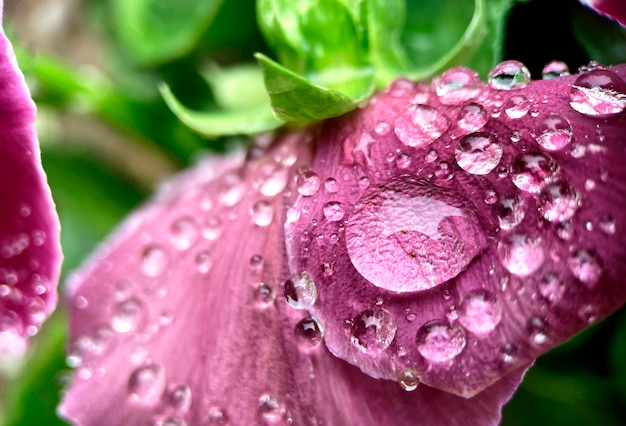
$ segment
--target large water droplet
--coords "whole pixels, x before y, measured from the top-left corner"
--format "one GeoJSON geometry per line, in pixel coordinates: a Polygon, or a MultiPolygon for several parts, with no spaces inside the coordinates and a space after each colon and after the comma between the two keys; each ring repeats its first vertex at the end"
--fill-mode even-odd
{"type": "Polygon", "coordinates": [[[521,63],[517,61],[509,60],[496,65],[490,72],[488,76],[488,83],[494,88],[500,90],[510,90],[523,88],[530,82],[530,73],[526,67],[521,63]]]}
{"type": "Polygon", "coordinates": [[[483,128],[489,120],[489,116],[486,110],[479,104],[472,102],[470,102],[459,108],[457,119],[457,124],[462,129],[469,132],[474,132],[483,128]]]}
{"type": "Polygon", "coordinates": [[[320,187],[321,183],[319,176],[315,173],[309,170],[305,170],[300,172],[297,176],[297,189],[300,194],[304,196],[311,196],[317,193],[320,187]]]}
{"type": "Polygon", "coordinates": [[[328,221],[335,222],[339,221],[343,219],[345,215],[345,211],[341,203],[336,201],[330,201],[323,206],[323,213],[325,217],[328,221]]]}
{"type": "Polygon", "coordinates": [[[416,390],[420,382],[420,378],[418,373],[415,369],[411,368],[407,368],[402,371],[399,376],[398,382],[402,388],[406,391],[410,392],[416,390]]]}
{"type": "Polygon", "coordinates": [[[409,292],[429,289],[457,276],[487,244],[485,235],[472,209],[463,207],[469,205],[462,195],[431,184],[411,176],[404,175],[393,179],[384,185],[372,188],[358,201],[348,221],[346,229],[346,245],[351,262],[362,276],[376,286],[396,292],[409,292]]]}
{"type": "Polygon", "coordinates": [[[125,333],[134,330],[140,321],[143,308],[143,305],[136,298],[131,298],[120,303],[114,308],[113,317],[111,321],[111,326],[116,332],[125,333]]]}
{"type": "Polygon", "coordinates": [[[503,266],[512,274],[523,277],[530,275],[539,269],[544,260],[544,252],[541,238],[537,237],[530,237],[524,234],[513,234],[505,237],[498,243],[497,252],[503,266]]]}
{"type": "Polygon", "coordinates": [[[184,217],[174,221],[170,229],[170,233],[171,239],[175,247],[180,250],[185,250],[191,247],[197,239],[199,235],[198,228],[194,220],[189,217],[184,217]]]}
{"type": "Polygon", "coordinates": [[[450,125],[450,121],[445,114],[430,106],[419,104],[410,106],[407,110],[398,117],[394,124],[394,131],[402,143],[410,147],[420,148],[429,145],[443,135],[448,129],[450,125]]]}
{"type": "Polygon", "coordinates": [[[253,205],[250,210],[250,214],[255,225],[261,227],[265,227],[269,226],[272,222],[274,214],[274,205],[270,201],[264,200],[260,200],[253,205]]]}
{"type": "Polygon", "coordinates": [[[320,323],[313,317],[306,317],[299,321],[294,328],[294,335],[299,346],[306,349],[318,346],[322,342],[324,335],[323,329],[320,323]]]}
{"type": "Polygon", "coordinates": [[[601,262],[597,255],[593,251],[582,249],[573,252],[568,261],[568,266],[573,275],[590,289],[595,288],[600,281],[603,271],[601,262]]]}
{"type": "Polygon", "coordinates": [[[336,179],[335,179],[331,177],[326,179],[324,183],[326,191],[330,193],[337,193],[339,189],[339,185],[336,179]]]}
{"type": "Polygon", "coordinates": [[[530,105],[527,98],[522,95],[513,95],[507,99],[503,106],[505,112],[508,117],[512,119],[518,119],[524,117],[528,112],[530,108],[530,105]]]}
{"type": "Polygon", "coordinates": [[[515,227],[521,223],[525,216],[525,204],[524,199],[516,195],[511,197],[504,197],[499,200],[496,206],[496,213],[499,223],[500,228],[505,231],[507,231],[515,227]]]}
{"type": "Polygon", "coordinates": [[[491,172],[499,163],[503,153],[503,148],[493,135],[483,132],[473,133],[464,136],[456,146],[455,157],[458,165],[463,169],[469,173],[477,175],[485,175],[491,172]]]}
{"type": "Polygon", "coordinates": [[[564,221],[572,218],[578,209],[580,202],[580,197],[577,191],[567,184],[560,182],[561,183],[551,184],[544,188],[539,198],[541,203],[540,208],[543,217],[547,220],[554,223],[564,221]]]}
{"type": "Polygon", "coordinates": [[[484,335],[494,330],[500,321],[502,312],[501,307],[492,293],[482,289],[478,289],[469,292],[464,295],[459,306],[459,320],[466,329],[479,336],[484,335]]]}
{"type": "Polygon", "coordinates": [[[380,307],[366,310],[357,315],[353,320],[350,339],[353,345],[362,351],[368,353],[378,353],[383,351],[389,347],[395,336],[397,329],[397,324],[392,314],[380,307]]]}
{"type": "Polygon", "coordinates": [[[307,309],[313,306],[317,298],[317,290],[313,278],[306,272],[302,272],[299,274],[293,275],[284,282],[284,295],[286,300],[289,305],[297,309],[307,309]]]}
{"type": "Polygon", "coordinates": [[[156,277],[162,274],[165,270],[167,266],[168,260],[164,250],[158,246],[150,246],[143,251],[141,269],[144,275],[151,277],[156,277]]]}
{"type": "Polygon", "coordinates": [[[418,352],[426,359],[433,362],[443,362],[450,361],[461,353],[466,345],[466,337],[464,329],[457,325],[452,325],[446,320],[432,320],[423,325],[418,331],[416,335],[416,343],[418,352]]]}
{"type": "Polygon", "coordinates": [[[618,75],[610,71],[603,69],[595,69],[579,76],[571,87],[570,96],[570,104],[573,109],[582,114],[590,116],[603,117],[615,115],[620,113],[626,109],[626,82],[618,75]]]}
{"type": "Polygon", "coordinates": [[[522,190],[530,193],[537,194],[548,184],[555,180],[555,175],[559,172],[559,167],[553,159],[541,153],[529,153],[520,155],[513,160],[511,168],[512,176],[512,180],[515,186],[522,190]]]}
{"type": "Polygon", "coordinates": [[[149,364],[135,370],[131,375],[128,382],[128,391],[133,400],[143,403],[150,404],[158,403],[164,391],[166,383],[165,371],[164,368],[156,364],[149,364]]]}
{"type": "Polygon", "coordinates": [[[552,61],[545,65],[542,71],[542,79],[547,80],[569,75],[569,70],[568,66],[564,62],[558,61],[552,61]]]}
{"type": "Polygon", "coordinates": [[[469,68],[461,67],[453,67],[446,71],[439,77],[434,80],[435,90],[442,104],[447,105],[459,105],[468,100],[477,96],[480,90],[481,83],[478,74],[469,68]]]}
{"type": "Polygon", "coordinates": [[[550,151],[555,151],[561,149],[569,144],[572,139],[572,127],[568,120],[557,114],[551,114],[539,120],[539,121],[534,129],[535,138],[538,144],[550,151]]]}

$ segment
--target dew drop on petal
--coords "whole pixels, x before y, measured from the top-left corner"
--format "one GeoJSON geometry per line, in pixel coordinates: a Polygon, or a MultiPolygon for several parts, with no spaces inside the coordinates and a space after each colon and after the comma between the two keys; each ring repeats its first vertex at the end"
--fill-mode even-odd
{"type": "Polygon", "coordinates": [[[427,146],[439,138],[447,131],[450,126],[450,121],[444,113],[430,106],[418,104],[410,106],[407,110],[398,117],[394,124],[394,130],[397,136],[403,144],[410,147],[419,148],[427,146]]]}
{"type": "Polygon", "coordinates": [[[252,218],[254,224],[260,227],[265,227],[269,226],[272,222],[274,214],[274,205],[270,201],[264,200],[260,200],[253,205],[250,210],[250,214],[252,218]]]}
{"type": "Polygon", "coordinates": [[[160,246],[150,246],[143,251],[141,269],[144,275],[151,277],[156,277],[161,275],[167,267],[168,260],[165,252],[160,246]]]}
{"type": "Polygon", "coordinates": [[[526,67],[521,63],[517,61],[510,60],[502,62],[494,67],[488,74],[488,82],[494,89],[501,90],[511,90],[524,88],[530,81],[530,73],[526,67]]]}
{"type": "Polygon", "coordinates": [[[134,371],[129,378],[128,383],[128,391],[132,399],[135,401],[148,404],[153,404],[158,402],[165,389],[166,381],[164,368],[156,364],[150,364],[139,368],[134,371]]]}
{"type": "Polygon", "coordinates": [[[502,197],[496,205],[496,213],[499,223],[500,229],[507,231],[512,229],[521,223],[525,216],[525,204],[524,199],[516,195],[509,197],[502,197]]]}
{"type": "Polygon", "coordinates": [[[554,304],[558,303],[562,298],[565,292],[566,288],[565,284],[556,274],[552,273],[546,273],[541,279],[538,285],[538,288],[541,295],[551,303],[554,304]]]}
{"type": "Polygon", "coordinates": [[[229,417],[226,410],[221,407],[215,406],[211,406],[208,410],[206,415],[207,425],[212,426],[223,426],[227,425],[229,421],[229,417]]]}
{"type": "Polygon", "coordinates": [[[575,189],[563,182],[549,185],[544,188],[539,197],[540,205],[540,211],[543,217],[547,220],[554,223],[564,221],[573,217],[580,205],[580,197],[578,193],[575,189]]]}
{"type": "Polygon", "coordinates": [[[401,292],[421,291],[434,287],[458,275],[487,244],[485,233],[472,210],[464,207],[464,195],[441,188],[408,175],[404,175],[393,179],[383,185],[372,188],[357,202],[348,220],[346,231],[346,243],[348,254],[353,265],[362,276],[376,286],[392,291],[401,292]]]}
{"type": "Polygon", "coordinates": [[[300,320],[296,325],[294,329],[294,335],[299,346],[305,349],[316,347],[322,342],[324,335],[323,328],[316,318],[312,317],[307,317],[300,320]]]}
{"type": "Polygon", "coordinates": [[[328,221],[335,222],[339,221],[343,219],[345,215],[345,211],[341,203],[336,201],[330,201],[323,206],[323,213],[325,217],[328,221]]]}
{"type": "Polygon", "coordinates": [[[203,227],[202,232],[203,237],[208,240],[214,240],[218,239],[221,235],[223,231],[223,222],[219,216],[211,216],[206,219],[203,227]]]}
{"type": "Polygon", "coordinates": [[[568,261],[568,266],[571,272],[574,276],[576,278],[589,288],[592,289],[599,283],[602,276],[603,271],[601,262],[597,255],[593,251],[582,249],[573,252],[568,261]]]}
{"type": "Polygon", "coordinates": [[[512,234],[503,238],[497,245],[497,253],[503,266],[512,274],[523,277],[530,275],[539,269],[544,260],[544,252],[541,238],[537,237],[530,237],[524,234],[512,234]]]}
{"type": "Polygon", "coordinates": [[[142,312],[144,308],[142,304],[135,297],[121,302],[114,308],[113,316],[111,322],[111,327],[116,331],[120,333],[126,333],[135,329],[140,321],[142,312]]]}
{"type": "Polygon", "coordinates": [[[604,215],[600,217],[598,224],[599,228],[607,235],[614,235],[616,231],[616,222],[614,218],[610,215],[604,215]]]}
{"type": "Polygon", "coordinates": [[[418,352],[426,359],[433,362],[443,362],[450,361],[461,353],[466,345],[466,337],[464,329],[457,325],[452,325],[446,320],[432,320],[423,325],[418,331],[416,335],[416,343],[418,352]]]}
{"type": "Polygon", "coordinates": [[[154,426],[187,426],[187,422],[181,418],[177,416],[170,416],[163,420],[159,420],[154,423],[154,426]]]}
{"type": "Polygon", "coordinates": [[[274,301],[276,296],[273,286],[269,284],[264,282],[259,282],[254,291],[254,299],[258,307],[265,308],[271,305],[274,301]]]}
{"type": "Polygon", "coordinates": [[[378,123],[377,123],[375,127],[374,132],[379,135],[384,136],[390,133],[391,129],[391,127],[387,122],[383,121],[382,121],[378,123]]]}
{"type": "Polygon", "coordinates": [[[463,137],[457,145],[455,153],[455,159],[460,167],[469,173],[476,175],[485,175],[491,172],[499,163],[503,153],[503,149],[501,145],[493,135],[483,132],[469,134],[463,137]]]}
{"type": "Polygon", "coordinates": [[[173,408],[178,411],[185,412],[190,408],[192,401],[192,394],[191,390],[189,386],[183,385],[178,385],[171,390],[168,396],[169,405],[173,408]]]}
{"type": "Polygon", "coordinates": [[[289,305],[297,309],[307,309],[313,306],[317,298],[317,291],[315,283],[311,275],[306,272],[301,272],[301,273],[293,275],[286,280],[284,284],[284,295],[286,300],[289,305]]]}
{"type": "Polygon", "coordinates": [[[542,71],[542,79],[546,80],[553,79],[563,76],[567,76],[570,74],[567,64],[561,61],[551,61],[545,65],[542,71]]]}
{"type": "Polygon", "coordinates": [[[397,329],[397,324],[392,314],[383,308],[377,307],[365,310],[353,318],[350,339],[352,344],[361,351],[368,353],[380,353],[389,347],[395,336],[397,329]]]}
{"type": "Polygon", "coordinates": [[[469,292],[463,296],[458,309],[459,313],[459,320],[463,327],[468,330],[477,335],[484,335],[492,331],[500,323],[502,312],[501,307],[494,294],[486,290],[478,289],[469,292]]]}
{"type": "Polygon", "coordinates": [[[553,159],[541,153],[527,153],[520,155],[513,160],[511,168],[512,176],[512,180],[515,186],[522,190],[530,193],[537,194],[548,184],[552,182],[560,169],[553,159]]]}
{"type": "Polygon", "coordinates": [[[337,181],[333,178],[331,177],[326,179],[324,183],[326,191],[329,193],[337,193],[339,189],[339,185],[337,181]]]}
{"type": "Polygon", "coordinates": [[[441,103],[445,105],[459,105],[468,100],[477,96],[480,90],[481,81],[477,73],[468,68],[462,67],[453,67],[446,71],[439,77],[434,79],[435,90],[441,103]]]}
{"type": "Polygon", "coordinates": [[[170,231],[170,236],[174,246],[179,250],[188,250],[195,242],[199,235],[198,227],[193,219],[189,217],[184,217],[173,222],[170,231]]]}
{"type": "Polygon", "coordinates": [[[522,95],[513,95],[507,99],[503,106],[503,108],[507,116],[512,119],[518,119],[523,117],[529,112],[530,106],[528,99],[522,95]]]}
{"type": "Polygon", "coordinates": [[[285,413],[285,408],[279,398],[273,395],[272,395],[266,393],[261,395],[258,402],[258,409],[259,413],[264,421],[274,424],[280,421],[284,417],[285,413]]]}
{"type": "Polygon", "coordinates": [[[602,69],[594,69],[579,76],[573,84],[570,93],[570,106],[576,111],[587,116],[604,117],[615,115],[620,113],[626,109],[626,82],[618,75],[608,70],[602,69]]]}
{"type": "Polygon", "coordinates": [[[418,373],[415,369],[411,368],[405,368],[400,374],[398,378],[398,382],[404,391],[410,392],[416,390],[420,382],[420,378],[418,373]]]}
{"type": "Polygon", "coordinates": [[[304,170],[298,173],[296,183],[298,192],[304,196],[312,196],[316,194],[320,187],[321,183],[319,176],[315,173],[309,170],[304,170]]]}
{"type": "Polygon", "coordinates": [[[469,102],[459,108],[457,119],[457,125],[462,129],[469,132],[474,132],[483,128],[487,123],[489,119],[487,111],[479,104],[473,102],[469,102]]]}
{"type": "Polygon", "coordinates": [[[212,255],[209,250],[204,250],[197,253],[194,260],[197,269],[199,273],[205,274],[209,272],[212,266],[213,260],[212,255]]]}
{"type": "Polygon", "coordinates": [[[557,114],[551,114],[539,120],[533,132],[537,143],[545,149],[551,151],[555,151],[563,148],[571,142],[572,138],[572,128],[570,122],[565,118],[557,114]]]}
{"type": "Polygon", "coordinates": [[[541,345],[545,343],[548,339],[547,330],[547,325],[544,319],[537,316],[531,316],[527,322],[527,330],[528,330],[531,343],[537,345],[541,345]]]}

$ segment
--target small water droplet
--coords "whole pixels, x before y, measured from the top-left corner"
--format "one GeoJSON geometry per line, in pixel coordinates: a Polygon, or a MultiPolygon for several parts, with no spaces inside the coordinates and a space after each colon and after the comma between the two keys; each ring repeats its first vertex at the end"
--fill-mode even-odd
{"type": "Polygon", "coordinates": [[[516,143],[520,141],[521,139],[521,134],[519,131],[515,130],[513,130],[512,132],[511,130],[510,138],[511,142],[516,143]]]}
{"type": "Polygon", "coordinates": [[[223,231],[223,222],[219,216],[211,216],[206,219],[202,232],[203,237],[209,240],[214,240],[218,239],[221,235],[223,231]]]}
{"type": "Polygon", "coordinates": [[[177,416],[170,416],[163,420],[157,420],[154,424],[154,426],[187,426],[187,423],[181,418],[177,416]]]}
{"type": "Polygon", "coordinates": [[[598,224],[599,227],[605,234],[610,235],[614,235],[616,231],[616,222],[614,218],[610,215],[604,215],[600,217],[598,224]]]}
{"type": "Polygon", "coordinates": [[[305,170],[298,173],[297,178],[297,189],[300,194],[304,196],[312,196],[316,194],[320,187],[321,183],[319,176],[315,173],[309,170],[305,170]]]}
{"type": "Polygon", "coordinates": [[[377,123],[374,130],[378,135],[384,136],[390,133],[391,129],[391,126],[386,122],[382,121],[382,122],[377,123]]]}
{"type": "Polygon", "coordinates": [[[339,185],[335,178],[326,178],[324,185],[325,183],[325,187],[326,191],[333,194],[338,192],[339,188],[339,185]]]}
{"type": "Polygon", "coordinates": [[[172,388],[168,396],[168,401],[171,407],[178,411],[184,412],[188,411],[191,405],[192,401],[192,393],[190,387],[186,385],[179,385],[172,388]]]}
{"type": "Polygon", "coordinates": [[[512,229],[521,223],[525,216],[525,203],[522,197],[516,196],[501,198],[496,206],[496,213],[499,223],[500,228],[505,231],[507,231],[512,229]]]}
{"type": "Polygon", "coordinates": [[[284,406],[278,397],[266,393],[261,395],[258,402],[258,409],[259,413],[264,420],[270,423],[275,423],[280,421],[284,416],[286,411],[284,406]]]}
{"type": "Polygon", "coordinates": [[[515,186],[522,190],[530,193],[537,194],[548,184],[552,182],[560,169],[553,159],[541,153],[528,153],[520,155],[513,160],[511,168],[512,176],[512,180],[515,186]]]}
{"type": "Polygon", "coordinates": [[[445,105],[459,105],[468,100],[477,96],[480,91],[481,82],[478,74],[469,68],[461,67],[453,67],[446,71],[439,77],[434,79],[435,90],[441,103],[445,105]]]}
{"type": "Polygon", "coordinates": [[[545,343],[548,339],[547,330],[547,326],[545,320],[537,316],[533,316],[528,319],[527,325],[527,329],[530,334],[530,338],[532,343],[537,345],[541,345],[545,343]]]}
{"type": "Polygon", "coordinates": [[[494,89],[501,90],[511,90],[524,88],[530,81],[530,73],[526,67],[521,62],[510,60],[496,65],[490,72],[488,76],[488,82],[494,89]]]}
{"type": "Polygon", "coordinates": [[[488,133],[482,132],[468,134],[463,137],[457,145],[455,152],[455,159],[460,167],[469,173],[477,175],[485,175],[491,172],[499,163],[503,153],[503,148],[494,136],[488,133]]]}
{"type": "Polygon", "coordinates": [[[410,166],[412,161],[411,156],[405,153],[400,153],[396,158],[396,164],[399,169],[406,169],[410,166]]]}
{"type": "Polygon", "coordinates": [[[188,250],[195,242],[199,235],[198,228],[194,220],[189,217],[184,217],[174,221],[170,229],[170,233],[171,239],[175,247],[180,250],[188,250]]]}
{"type": "Polygon", "coordinates": [[[135,329],[137,326],[141,318],[141,313],[144,308],[142,304],[136,298],[132,298],[119,303],[115,308],[113,317],[111,321],[111,327],[116,331],[120,333],[126,333],[135,329]]]}
{"type": "Polygon", "coordinates": [[[284,295],[286,300],[289,305],[297,309],[307,309],[313,306],[317,298],[317,290],[313,278],[306,272],[300,272],[302,273],[293,275],[284,282],[284,295]]]}
{"type": "Polygon", "coordinates": [[[316,318],[312,317],[307,317],[300,320],[296,325],[294,329],[294,335],[299,346],[306,349],[316,347],[322,342],[324,335],[323,328],[316,318]]]}
{"type": "Polygon", "coordinates": [[[209,272],[212,266],[213,261],[211,253],[207,249],[202,251],[198,252],[196,256],[194,261],[196,265],[197,271],[204,274],[209,272]]]}
{"type": "Polygon", "coordinates": [[[566,76],[570,75],[568,66],[564,62],[558,61],[551,61],[545,65],[542,71],[542,79],[547,80],[557,78],[562,76],[566,76]]]}
{"type": "Polygon", "coordinates": [[[139,368],[134,371],[129,378],[128,385],[128,391],[133,400],[139,402],[149,404],[157,403],[160,399],[166,384],[165,372],[164,368],[156,364],[150,364],[139,368]]]}
{"type": "Polygon", "coordinates": [[[407,110],[398,117],[394,124],[394,131],[402,143],[409,147],[420,148],[427,146],[439,138],[447,131],[450,126],[450,121],[445,114],[430,106],[418,104],[410,106],[407,110]]]}
{"type": "Polygon", "coordinates": [[[143,274],[149,277],[156,277],[161,275],[165,270],[167,266],[168,260],[164,250],[158,246],[150,246],[143,251],[142,258],[142,263],[141,267],[143,274]]]}
{"type": "Polygon", "coordinates": [[[206,417],[208,425],[217,426],[224,426],[228,424],[229,418],[226,410],[217,406],[213,406],[208,409],[207,413],[207,417],[206,417]]]}
{"type": "Polygon", "coordinates": [[[560,150],[571,142],[572,138],[572,128],[570,122],[565,118],[557,114],[551,114],[539,120],[539,121],[534,129],[535,138],[538,144],[547,150],[552,151],[560,150]]]}
{"type": "Polygon", "coordinates": [[[496,192],[492,190],[486,190],[484,198],[484,202],[489,205],[491,205],[495,204],[498,200],[496,192]]]}
{"type": "Polygon", "coordinates": [[[539,199],[541,205],[540,210],[543,217],[550,222],[561,222],[572,218],[580,205],[580,197],[577,191],[567,184],[561,182],[546,186],[541,193],[539,199]]]}
{"type": "Polygon", "coordinates": [[[512,274],[523,277],[528,276],[538,270],[543,263],[544,259],[544,251],[542,247],[542,241],[540,237],[533,237],[523,234],[513,234],[505,237],[497,244],[497,253],[503,266],[512,274]]]}
{"type": "Polygon", "coordinates": [[[570,106],[576,111],[585,115],[597,117],[603,117],[615,115],[620,113],[626,109],[626,83],[620,76],[606,69],[595,69],[579,76],[571,87],[570,96],[570,106]]]}
{"type": "Polygon", "coordinates": [[[466,338],[464,329],[457,325],[451,325],[447,320],[433,320],[424,324],[418,331],[416,335],[416,343],[418,352],[426,359],[433,362],[445,362],[451,360],[460,354],[466,346],[466,338]]]}
{"type": "Polygon", "coordinates": [[[590,304],[585,304],[579,308],[578,313],[579,318],[588,324],[594,324],[598,319],[598,310],[594,305],[590,304]]]}
{"type": "Polygon", "coordinates": [[[241,177],[234,171],[223,176],[220,182],[219,200],[226,206],[231,207],[239,203],[245,194],[246,188],[241,177]]]}
{"type": "Polygon", "coordinates": [[[343,207],[341,203],[336,201],[330,201],[323,206],[323,213],[325,217],[328,221],[335,222],[342,220],[345,216],[345,212],[343,207]]]}
{"type": "Polygon", "coordinates": [[[351,339],[353,345],[360,350],[367,353],[378,353],[386,350],[394,339],[397,329],[397,324],[391,313],[380,307],[369,309],[362,312],[352,319],[351,339]]]}
{"type": "Polygon", "coordinates": [[[273,286],[269,284],[264,282],[260,282],[256,287],[254,293],[254,299],[258,307],[264,308],[269,306],[274,303],[275,297],[275,292],[273,286]]]}
{"type": "Polygon", "coordinates": [[[568,266],[572,274],[579,280],[589,288],[592,289],[599,283],[603,272],[601,262],[597,255],[591,250],[580,249],[574,252],[568,260],[568,266]]]}
{"type": "Polygon", "coordinates": [[[261,227],[265,227],[269,226],[272,222],[274,214],[274,205],[270,201],[264,200],[260,200],[253,205],[250,210],[250,214],[255,225],[261,227]]]}
{"type": "Polygon", "coordinates": [[[513,362],[517,354],[517,350],[513,344],[509,343],[505,343],[501,346],[500,351],[500,355],[502,359],[505,363],[509,363],[513,362]]]}
{"type": "Polygon", "coordinates": [[[530,108],[530,105],[527,98],[522,95],[513,95],[507,99],[503,106],[505,112],[508,117],[512,119],[518,119],[524,117],[528,112],[530,108]]]}
{"type": "Polygon", "coordinates": [[[459,309],[459,321],[466,329],[479,336],[484,335],[492,331],[500,323],[502,311],[500,305],[497,301],[495,295],[488,291],[481,289],[477,289],[469,292],[464,295],[460,303],[459,309]]]}
{"type": "Polygon", "coordinates": [[[562,298],[565,292],[566,288],[565,284],[556,274],[552,273],[545,273],[542,278],[538,285],[538,288],[541,295],[551,303],[554,304],[558,303],[562,298]]]}
{"type": "Polygon", "coordinates": [[[469,132],[474,132],[480,130],[485,126],[489,119],[487,111],[479,104],[473,102],[469,102],[459,108],[457,116],[457,124],[462,129],[469,132]]]}
{"type": "Polygon", "coordinates": [[[404,391],[410,392],[416,390],[420,382],[420,378],[418,373],[415,369],[411,368],[405,368],[400,374],[398,378],[398,382],[404,391]]]}

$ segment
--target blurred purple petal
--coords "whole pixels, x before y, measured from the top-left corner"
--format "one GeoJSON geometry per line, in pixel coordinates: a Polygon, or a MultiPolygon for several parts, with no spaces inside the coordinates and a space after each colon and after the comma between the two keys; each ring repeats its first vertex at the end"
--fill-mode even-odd
{"type": "MultiPolygon", "coordinates": [[[[55,208],[41,163],[38,141],[34,126],[35,108],[22,74],[17,65],[12,47],[0,29],[0,197],[3,206],[0,212],[0,353],[20,354],[25,349],[25,339],[38,331],[41,324],[55,308],[57,301],[56,287],[62,258],[59,240],[60,228],[55,208]]],[[[2,5],[0,1],[0,18],[2,5]]]]}
{"type": "Polygon", "coordinates": [[[615,20],[621,24],[621,25],[626,27],[626,3],[622,0],[581,0],[582,3],[590,7],[599,13],[615,20]]]}
{"type": "MultiPolygon", "coordinates": [[[[525,365],[470,400],[424,386],[410,393],[394,382],[375,380],[330,354],[322,343],[324,327],[304,311],[291,308],[283,294],[283,283],[290,275],[286,263],[283,227],[285,215],[294,218],[285,201],[296,192],[295,171],[310,163],[314,147],[309,134],[294,134],[274,140],[260,139],[273,145],[261,158],[254,154],[245,164],[241,158],[202,163],[166,187],[157,198],[129,218],[112,240],[72,279],[70,289],[72,316],[69,362],[78,368],[58,413],[78,424],[124,425],[128,424],[249,425],[263,424],[332,425],[498,424],[501,408],[519,384],[525,365]]],[[[403,385],[408,388],[417,385],[408,374],[403,385]]]]}
{"type": "Polygon", "coordinates": [[[332,353],[353,364],[370,376],[400,381],[408,371],[430,386],[462,396],[473,396],[516,369],[622,306],[626,299],[626,148],[624,136],[626,129],[626,65],[609,68],[595,67],[583,74],[530,82],[527,70],[518,62],[508,61],[491,70],[488,84],[480,83],[472,71],[462,68],[450,69],[430,85],[400,79],[372,99],[368,107],[322,124],[317,131],[318,150],[311,168],[299,171],[299,193],[286,227],[291,270],[315,283],[316,301],[306,307],[326,328],[325,342],[332,353]]]}

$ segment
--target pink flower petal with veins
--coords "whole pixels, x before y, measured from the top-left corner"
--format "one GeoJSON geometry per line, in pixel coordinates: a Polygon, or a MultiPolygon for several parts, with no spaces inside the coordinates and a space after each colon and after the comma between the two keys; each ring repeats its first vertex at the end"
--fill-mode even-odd
{"type": "Polygon", "coordinates": [[[317,301],[307,308],[326,328],[325,342],[330,351],[373,377],[399,381],[409,371],[426,385],[469,398],[623,305],[626,299],[626,168],[626,81],[626,65],[608,68],[595,67],[582,74],[541,81],[528,81],[528,72],[519,62],[507,61],[492,70],[489,85],[458,76],[474,73],[462,67],[445,73],[461,83],[436,78],[431,87],[399,80],[372,99],[368,107],[322,124],[317,132],[318,150],[307,174],[315,174],[321,182],[334,182],[333,188],[299,195],[292,210],[302,213],[285,225],[291,270],[297,274],[306,273],[315,284],[317,301]],[[328,218],[326,206],[333,204],[333,215],[328,218]]]}
{"type": "Polygon", "coordinates": [[[581,0],[581,2],[590,7],[599,13],[615,20],[621,24],[621,25],[626,27],[626,3],[621,0],[581,0]]]}
{"type": "MultiPolygon", "coordinates": [[[[305,172],[315,148],[310,134],[298,133],[272,139],[261,139],[262,144],[273,143],[262,156],[253,156],[244,163],[242,158],[202,163],[167,186],[158,197],[130,217],[113,238],[71,281],[70,290],[72,315],[69,360],[78,369],[59,409],[60,415],[82,425],[108,424],[241,425],[285,424],[304,425],[423,425],[446,424],[482,425],[499,423],[501,408],[518,385],[526,365],[520,368],[469,400],[434,388],[420,387],[409,393],[396,383],[374,379],[329,353],[322,343],[326,326],[293,305],[304,307],[315,302],[315,292],[306,276],[290,277],[285,249],[284,221],[296,219],[296,212],[289,208],[289,201],[301,191],[316,192],[321,183],[305,172]]],[[[404,378],[403,386],[410,390],[420,382],[408,372],[404,378]]],[[[329,215],[337,217],[331,208],[329,215]]]]}
{"type": "MultiPolygon", "coordinates": [[[[0,354],[20,354],[25,348],[26,337],[36,334],[40,325],[56,307],[57,299],[56,289],[62,258],[59,240],[60,227],[55,208],[41,163],[38,141],[34,126],[35,107],[15,58],[12,47],[1,29],[0,31],[0,198],[2,205],[0,212],[0,354]]],[[[0,1],[0,20],[2,5],[0,1]]]]}

